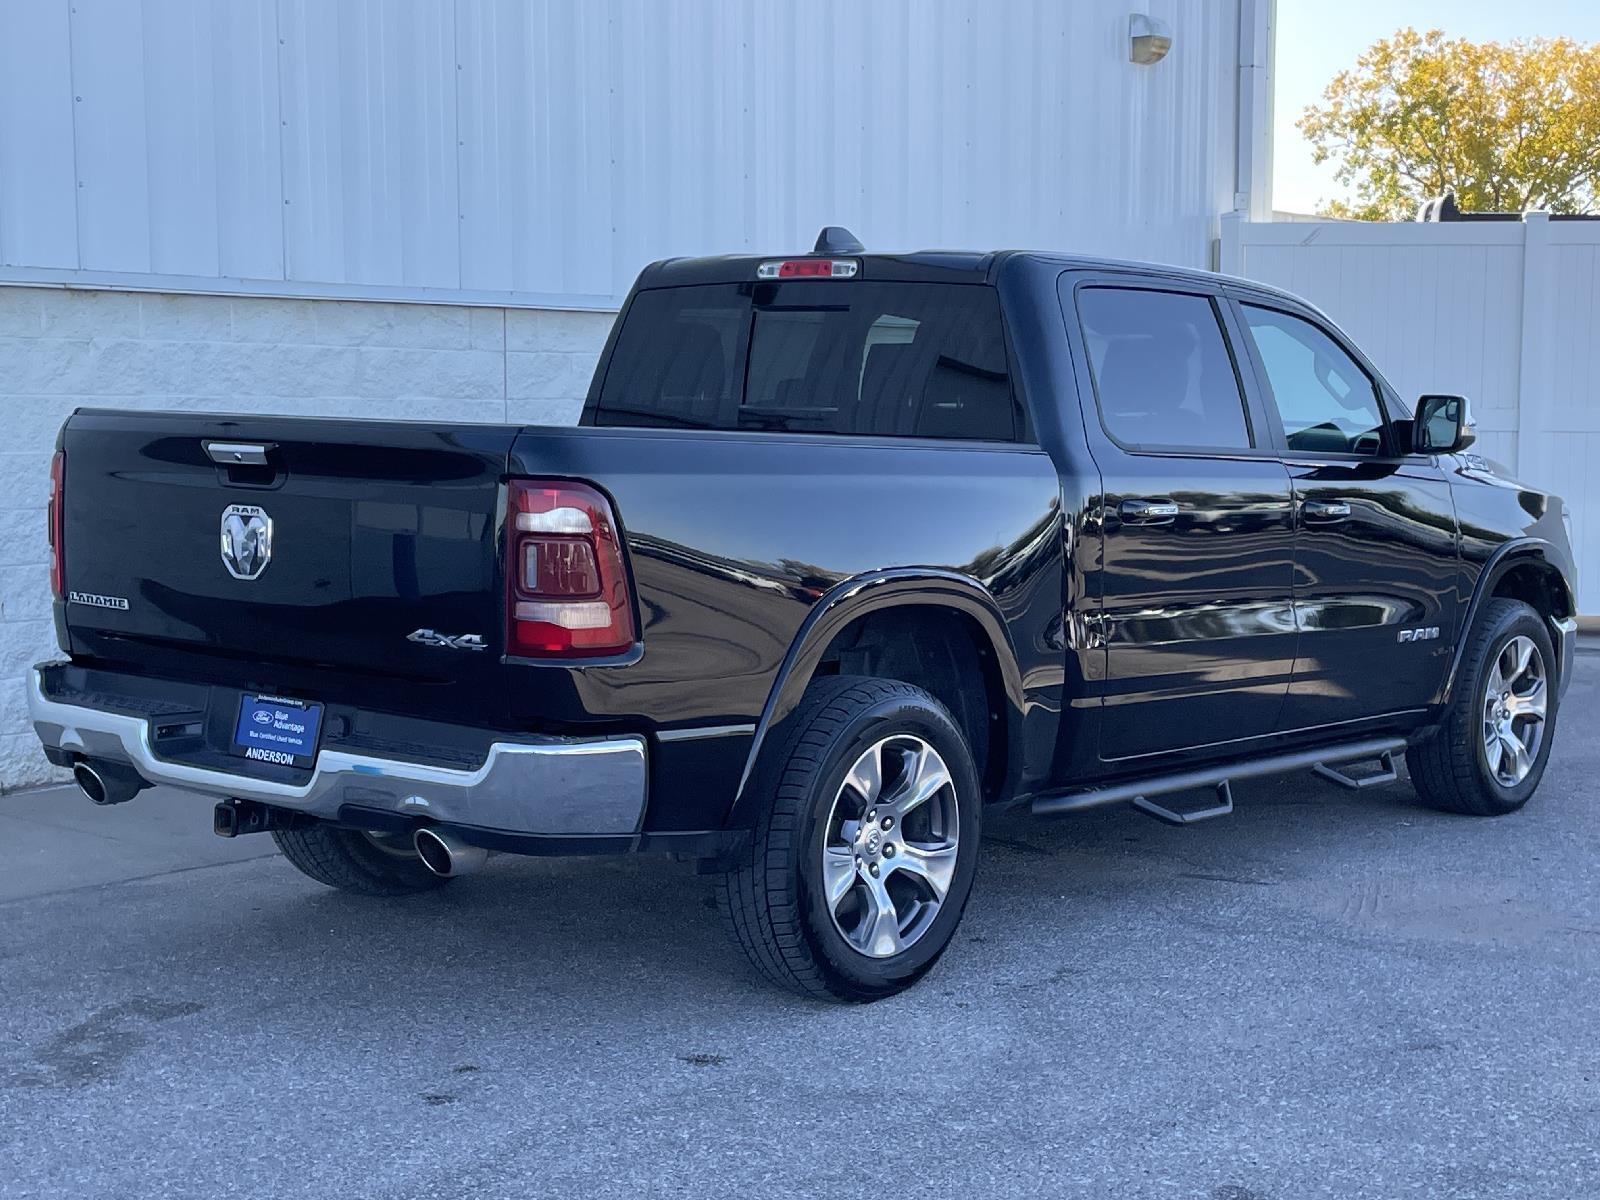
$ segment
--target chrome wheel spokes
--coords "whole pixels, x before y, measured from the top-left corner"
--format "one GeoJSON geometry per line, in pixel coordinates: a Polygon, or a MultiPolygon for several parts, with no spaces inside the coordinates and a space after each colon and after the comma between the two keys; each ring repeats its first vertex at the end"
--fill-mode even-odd
{"type": "Polygon", "coordinates": [[[884,799],[884,803],[895,816],[902,820],[951,784],[951,778],[945,763],[931,746],[923,742],[919,749],[911,753],[909,769],[905,772],[899,785],[884,799]]]}
{"type": "Polygon", "coordinates": [[[953,842],[948,846],[935,849],[927,849],[907,843],[897,869],[914,875],[922,880],[937,901],[942,902],[950,888],[956,867],[957,849],[953,842]]]}
{"type": "Polygon", "coordinates": [[[958,812],[951,773],[933,746],[915,735],[896,735],[874,744],[853,763],[835,798],[827,820],[822,849],[822,891],[836,929],[855,950],[870,957],[886,958],[905,950],[925,934],[941,908],[953,882],[958,857],[958,812]]]}
{"type": "Polygon", "coordinates": [[[1511,638],[1498,652],[1490,669],[1483,697],[1482,732],[1486,761],[1493,778],[1504,787],[1520,784],[1531,770],[1542,743],[1548,703],[1548,680],[1543,656],[1532,639],[1521,635],[1511,638]]]}

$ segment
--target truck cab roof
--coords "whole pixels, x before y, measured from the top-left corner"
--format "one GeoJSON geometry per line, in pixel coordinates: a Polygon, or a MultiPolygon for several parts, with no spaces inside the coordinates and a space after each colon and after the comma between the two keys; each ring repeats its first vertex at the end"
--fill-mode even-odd
{"type": "Polygon", "coordinates": [[[1264,294],[1289,295],[1255,280],[1237,279],[1214,272],[1166,264],[1053,251],[1010,250],[983,251],[923,250],[894,254],[865,252],[820,254],[815,251],[796,254],[736,255],[673,258],[650,263],[640,275],[635,288],[643,289],[754,281],[761,265],[833,258],[849,259],[859,264],[858,278],[882,281],[994,284],[1005,264],[1020,261],[1070,270],[1134,273],[1168,279],[1186,279],[1212,284],[1225,280],[1264,294]]]}

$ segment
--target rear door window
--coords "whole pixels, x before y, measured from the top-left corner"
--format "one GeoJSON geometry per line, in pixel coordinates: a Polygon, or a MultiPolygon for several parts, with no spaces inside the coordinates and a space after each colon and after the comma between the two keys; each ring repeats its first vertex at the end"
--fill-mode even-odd
{"type": "Polygon", "coordinates": [[[596,424],[999,440],[1015,440],[1022,423],[1010,380],[998,295],[988,286],[829,280],[704,285],[638,292],[627,311],[591,419],[596,424]]]}
{"type": "Polygon", "coordinates": [[[1077,304],[1103,426],[1116,441],[1129,448],[1244,450],[1255,446],[1241,387],[1215,304],[1209,296],[1165,291],[1097,286],[1079,289],[1077,304]]]}

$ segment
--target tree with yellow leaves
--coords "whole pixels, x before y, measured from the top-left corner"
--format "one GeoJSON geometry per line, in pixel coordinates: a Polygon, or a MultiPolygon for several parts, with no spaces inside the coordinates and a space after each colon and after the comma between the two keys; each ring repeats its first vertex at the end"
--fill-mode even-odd
{"type": "Polygon", "coordinates": [[[1588,213],[1600,207],[1600,45],[1584,45],[1565,38],[1479,43],[1406,28],[1364,51],[1353,70],[1340,73],[1325,89],[1323,106],[1308,106],[1297,124],[1312,144],[1315,162],[1335,161],[1337,181],[1353,190],[1353,203],[1335,202],[1326,207],[1326,215],[1371,220],[1412,219],[1422,201],[1452,191],[1462,211],[1523,211],[1536,208],[1563,213],[1588,213]]]}

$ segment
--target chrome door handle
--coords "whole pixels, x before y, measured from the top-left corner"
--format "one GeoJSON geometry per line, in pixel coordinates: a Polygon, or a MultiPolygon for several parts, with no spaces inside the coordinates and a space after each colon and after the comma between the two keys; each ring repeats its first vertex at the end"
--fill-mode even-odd
{"type": "Polygon", "coordinates": [[[1306,500],[1301,503],[1301,513],[1307,520],[1328,521],[1341,521],[1351,516],[1351,507],[1347,502],[1339,501],[1306,500]]]}
{"type": "Polygon", "coordinates": [[[1168,500],[1128,499],[1121,502],[1118,509],[1119,514],[1123,521],[1130,523],[1167,523],[1173,521],[1178,514],[1179,509],[1176,503],[1168,500]]]}

